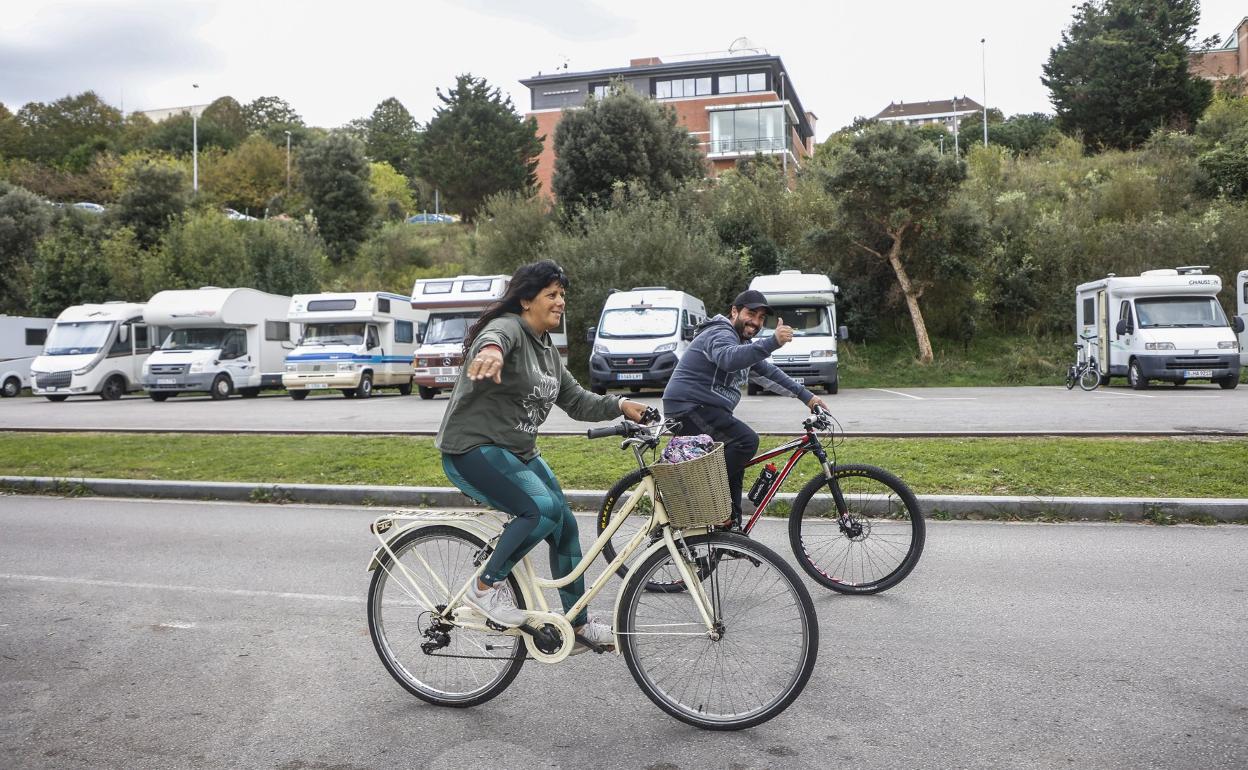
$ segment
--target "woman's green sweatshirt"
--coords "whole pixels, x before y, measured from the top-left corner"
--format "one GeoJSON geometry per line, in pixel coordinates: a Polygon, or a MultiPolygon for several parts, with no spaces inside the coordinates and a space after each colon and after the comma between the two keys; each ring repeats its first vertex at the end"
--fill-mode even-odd
{"type": "Polygon", "coordinates": [[[518,315],[508,313],[492,321],[478,334],[466,356],[435,441],[435,446],[445,454],[461,454],[481,445],[495,445],[511,451],[526,461],[537,456],[536,441],[538,430],[556,404],[574,419],[593,422],[609,420],[621,414],[618,396],[597,396],[582,388],[565,368],[549,334],[536,335],[518,315]],[[504,357],[500,385],[489,379],[474,381],[467,377],[468,365],[484,345],[499,345],[504,357]]]}

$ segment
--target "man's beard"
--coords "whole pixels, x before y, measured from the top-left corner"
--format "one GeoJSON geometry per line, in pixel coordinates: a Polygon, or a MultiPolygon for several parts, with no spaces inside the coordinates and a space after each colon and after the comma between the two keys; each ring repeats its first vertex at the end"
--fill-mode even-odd
{"type": "MultiPolygon", "coordinates": [[[[743,319],[739,319],[733,322],[734,327],[738,333],[739,337],[744,340],[749,338],[745,333],[747,322],[743,319]]],[[[755,329],[754,335],[758,334],[758,329],[755,329]]]]}

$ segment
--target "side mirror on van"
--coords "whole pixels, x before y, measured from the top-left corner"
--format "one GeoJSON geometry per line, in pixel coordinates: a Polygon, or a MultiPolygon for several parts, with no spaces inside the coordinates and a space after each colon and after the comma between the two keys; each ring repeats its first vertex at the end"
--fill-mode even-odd
{"type": "Polygon", "coordinates": [[[682,328],[682,341],[692,341],[696,335],[696,327],[691,325],[687,325],[682,328]]]}
{"type": "Polygon", "coordinates": [[[1233,331],[1237,334],[1242,334],[1245,330],[1245,318],[1242,316],[1234,316],[1232,322],[1233,331]]]}
{"type": "Polygon", "coordinates": [[[130,325],[121,325],[118,330],[118,341],[122,343],[127,343],[129,340],[130,325]]]}
{"type": "Polygon", "coordinates": [[[849,333],[848,328],[845,324],[838,327],[838,339],[841,341],[849,341],[849,333]]]}
{"type": "Polygon", "coordinates": [[[596,337],[597,330],[596,326],[590,326],[592,327],[587,327],[585,339],[586,343],[593,343],[596,337]]]}
{"type": "Polygon", "coordinates": [[[1133,333],[1133,327],[1128,323],[1127,319],[1120,319],[1117,323],[1115,331],[1117,336],[1120,336],[1133,333]]]}

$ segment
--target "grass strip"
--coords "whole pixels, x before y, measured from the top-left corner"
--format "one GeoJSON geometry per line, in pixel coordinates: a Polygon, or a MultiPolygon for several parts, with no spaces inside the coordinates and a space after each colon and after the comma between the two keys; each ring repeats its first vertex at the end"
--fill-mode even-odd
{"type": "MultiPolygon", "coordinates": [[[[920,494],[1169,497],[1248,497],[1243,471],[1248,455],[1248,439],[1192,437],[1166,438],[1025,438],[979,438],[849,439],[837,447],[837,462],[873,464],[892,470],[920,494]]],[[[0,475],[377,485],[450,486],[430,437],[209,435],[0,432],[0,475]]],[[[631,452],[621,452],[612,440],[590,442],[580,437],[549,437],[538,440],[541,451],[566,489],[605,489],[634,466],[631,452]]],[[[804,458],[786,484],[786,491],[795,491],[818,470],[813,457],[804,458]]],[[[762,447],[778,445],[783,438],[764,436],[762,447]]],[[[747,472],[747,487],[755,473],[747,472]]]]}

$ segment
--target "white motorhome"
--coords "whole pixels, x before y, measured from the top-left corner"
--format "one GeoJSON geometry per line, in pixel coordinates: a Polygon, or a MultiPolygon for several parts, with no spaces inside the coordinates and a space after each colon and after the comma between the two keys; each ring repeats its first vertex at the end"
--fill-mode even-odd
{"type": "Polygon", "coordinates": [[[17,397],[23,388],[31,387],[30,374],[31,363],[43,350],[48,331],[55,319],[0,315],[0,397],[17,397]]]}
{"type": "MultiPolygon", "coordinates": [[[[767,320],[767,326],[758,333],[760,338],[773,334],[778,321],[782,320],[794,329],[794,338],[768,360],[793,379],[812,390],[821,385],[828,394],[836,394],[839,388],[838,359],[838,340],[848,339],[847,327],[837,326],[835,300],[839,289],[826,275],[802,273],[796,270],[786,270],[777,275],[757,276],[751,282],[749,288],[763,293],[774,312],[767,320]]],[[[752,395],[762,392],[764,385],[751,377],[747,392],[752,395]]]]}
{"type": "MultiPolygon", "coordinates": [[[[507,275],[480,276],[465,275],[452,278],[420,279],[415,282],[411,300],[412,307],[429,312],[428,325],[416,354],[414,382],[422,399],[433,399],[441,390],[454,388],[462,361],[462,347],[467,332],[485,309],[504,295],[510,279],[507,275]]],[[[550,332],[552,339],[565,363],[567,359],[566,315],[559,328],[550,332]]]]}
{"type": "MultiPolygon", "coordinates": [[[[1237,308],[1236,312],[1243,325],[1248,325],[1248,270],[1243,270],[1237,276],[1236,284],[1237,308]]],[[[1248,366],[1248,358],[1242,354],[1248,350],[1248,330],[1242,329],[1238,332],[1241,356],[1241,366],[1248,366]]]]}
{"type": "Polygon", "coordinates": [[[629,387],[634,394],[644,387],[664,388],[693,337],[695,328],[707,318],[703,301],[686,293],[661,287],[637,287],[629,291],[615,291],[608,296],[597,326],[590,329],[586,338],[594,344],[590,359],[591,388],[595,393],[604,394],[609,387],[629,387]]]}
{"type": "Polygon", "coordinates": [[[1125,376],[1132,388],[1145,389],[1150,380],[1170,381],[1180,385],[1190,380],[1210,380],[1229,390],[1239,383],[1240,355],[1236,332],[1242,331],[1243,320],[1236,317],[1233,326],[1227,319],[1217,298],[1222,285],[1219,276],[1205,275],[1202,266],[1144,271],[1140,276],[1111,276],[1076,287],[1076,343],[1096,359],[1103,385],[1113,376],[1125,376]]]}
{"type": "Polygon", "coordinates": [[[382,292],[351,292],[296,295],[290,301],[288,319],[302,327],[302,334],[297,347],[286,356],[282,381],[291,397],[299,401],[315,390],[339,389],[346,398],[369,398],[375,388],[397,388],[401,395],[409,395],[412,389],[413,359],[419,335],[428,315],[427,311],[412,309],[410,297],[382,292]]]}
{"type": "Polygon", "coordinates": [[[166,328],[167,334],[143,367],[142,383],[153,401],[163,401],[181,392],[206,392],[215,400],[227,399],[234,391],[246,398],[257,396],[262,389],[280,388],[286,350],[290,348],[291,330],[285,315],[291,298],[247,288],[204,287],[196,290],[167,290],[155,294],[144,307],[143,316],[146,323],[166,328]]]}
{"type": "Polygon", "coordinates": [[[154,345],[159,343],[159,330],[149,328],[143,321],[143,304],[112,301],[104,303],[70,306],[59,315],[48,334],[43,351],[31,364],[32,392],[53,401],[63,401],[71,395],[97,395],[106,400],[116,400],[126,393],[140,390],[142,367],[154,345]]]}

